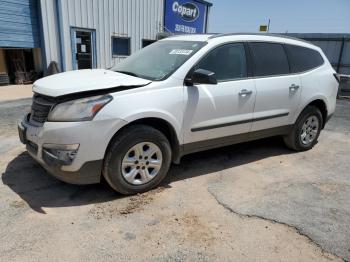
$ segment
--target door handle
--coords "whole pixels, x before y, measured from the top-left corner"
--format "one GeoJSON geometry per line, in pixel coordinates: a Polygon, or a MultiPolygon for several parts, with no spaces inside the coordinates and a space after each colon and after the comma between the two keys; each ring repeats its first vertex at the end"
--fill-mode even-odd
{"type": "Polygon", "coordinates": [[[293,92],[297,91],[299,89],[299,85],[292,84],[289,88],[290,91],[293,92]]]}
{"type": "Polygon", "coordinates": [[[247,97],[245,96],[252,94],[252,91],[251,90],[243,89],[239,92],[239,96],[243,97],[247,97]]]}

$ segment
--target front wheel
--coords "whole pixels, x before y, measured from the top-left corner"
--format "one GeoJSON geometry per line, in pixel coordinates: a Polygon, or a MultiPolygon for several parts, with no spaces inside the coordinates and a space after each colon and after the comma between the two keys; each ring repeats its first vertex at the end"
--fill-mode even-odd
{"type": "Polygon", "coordinates": [[[165,177],[169,169],[171,161],[171,148],[168,140],[163,133],[152,127],[144,125],[133,125],[121,131],[121,133],[114,138],[105,158],[103,174],[106,180],[111,187],[122,194],[132,194],[145,192],[157,186],[165,177]]]}
{"type": "Polygon", "coordinates": [[[288,135],[284,137],[284,141],[287,147],[296,151],[305,151],[310,149],[316,144],[323,125],[323,120],[322,115],[320,111],[317,107],[313,106],[308,106],[301,113],[293,127],[292,131],[288,135]]]}

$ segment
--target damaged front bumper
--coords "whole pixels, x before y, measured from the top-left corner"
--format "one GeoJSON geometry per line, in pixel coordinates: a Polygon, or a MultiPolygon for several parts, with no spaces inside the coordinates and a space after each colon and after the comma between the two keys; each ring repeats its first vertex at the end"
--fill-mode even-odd
{"type": "Polygon", "coordinates": [[[24,143],[29,154],[32,157],[45,169],[52,175],[60,180],[74,184],[91,184],[100,182],[104,155],[109,142],[119,127],[123,125],[123,121],[118,119],[80,122],[46,122],[40,126],[33,125],[29,121],[29,116],[26,116],[18,126],[19,137],[22,143],[24,143]]]}

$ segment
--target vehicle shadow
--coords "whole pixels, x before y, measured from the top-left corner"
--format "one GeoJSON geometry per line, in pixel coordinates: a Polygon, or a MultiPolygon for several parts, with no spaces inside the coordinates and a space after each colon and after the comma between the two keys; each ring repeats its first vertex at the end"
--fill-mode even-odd
{"type": "Polygon", "coordinates": [[[239,166],[255,162],[264,159],[275,156],[290,154],[295,153],[286,147],[283,142],[281,137],[273,137],[234,145],[205,151],[184,156],[181,161],[181,165],[173,165],[168,176],[167,177],[164,182],[168,184],[177,181],[212,173],[239,166]]]}
{"type": "MultiPolygon", "coordinates": [[[[2,175],[2,182],[17,194],[35,211],[45,214],[43,207],[56,207],[75,206],[106,202],[125,197],[113,191],[113,190],[104,183],[92,185],[71,185],[60,181],[48,175],[44,169],[38,164],[25,152],[23,152],[12,160],[7,166],[5,171],[2,175]]],[[[283,143],[280,138],[271,138],[262,140],[225,147],[193,154],[183,157],[180,165],[173,165],[167,177],[163,182],[161,186],[167,188],[173,182],[207,174],[246,164],[274,156],[288,154],[293,152],[284,147],[283,143]]]]}
{"type": "Polygon", "coordinates": [[[33,210],[44,214],[45,212],[41,207],[53,207],[76,206],[97,203],[105,202],[122,197],[106,185],[102,183],[93,185],[73,185],[62,182],[51,176],[34,160],[30,156],[27,152],[23,152],[13,159],[7,166],[5,171],[2,175],[2,182],[21,197],[33,210]]]}

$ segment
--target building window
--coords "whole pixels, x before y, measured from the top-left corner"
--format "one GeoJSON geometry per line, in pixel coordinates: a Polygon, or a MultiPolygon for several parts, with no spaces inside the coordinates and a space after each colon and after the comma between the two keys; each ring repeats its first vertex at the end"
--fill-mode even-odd
{"type": "Polygon", "coordinates": [[[130,54],[130,38],[112,37],[112,52],[113,56],[129,56],[130,54]]]}
{"type": "Polygon", "coordinates": [[[142,39],[142,48],[143,48],[157,41],[155,40],[142,39]]]}

